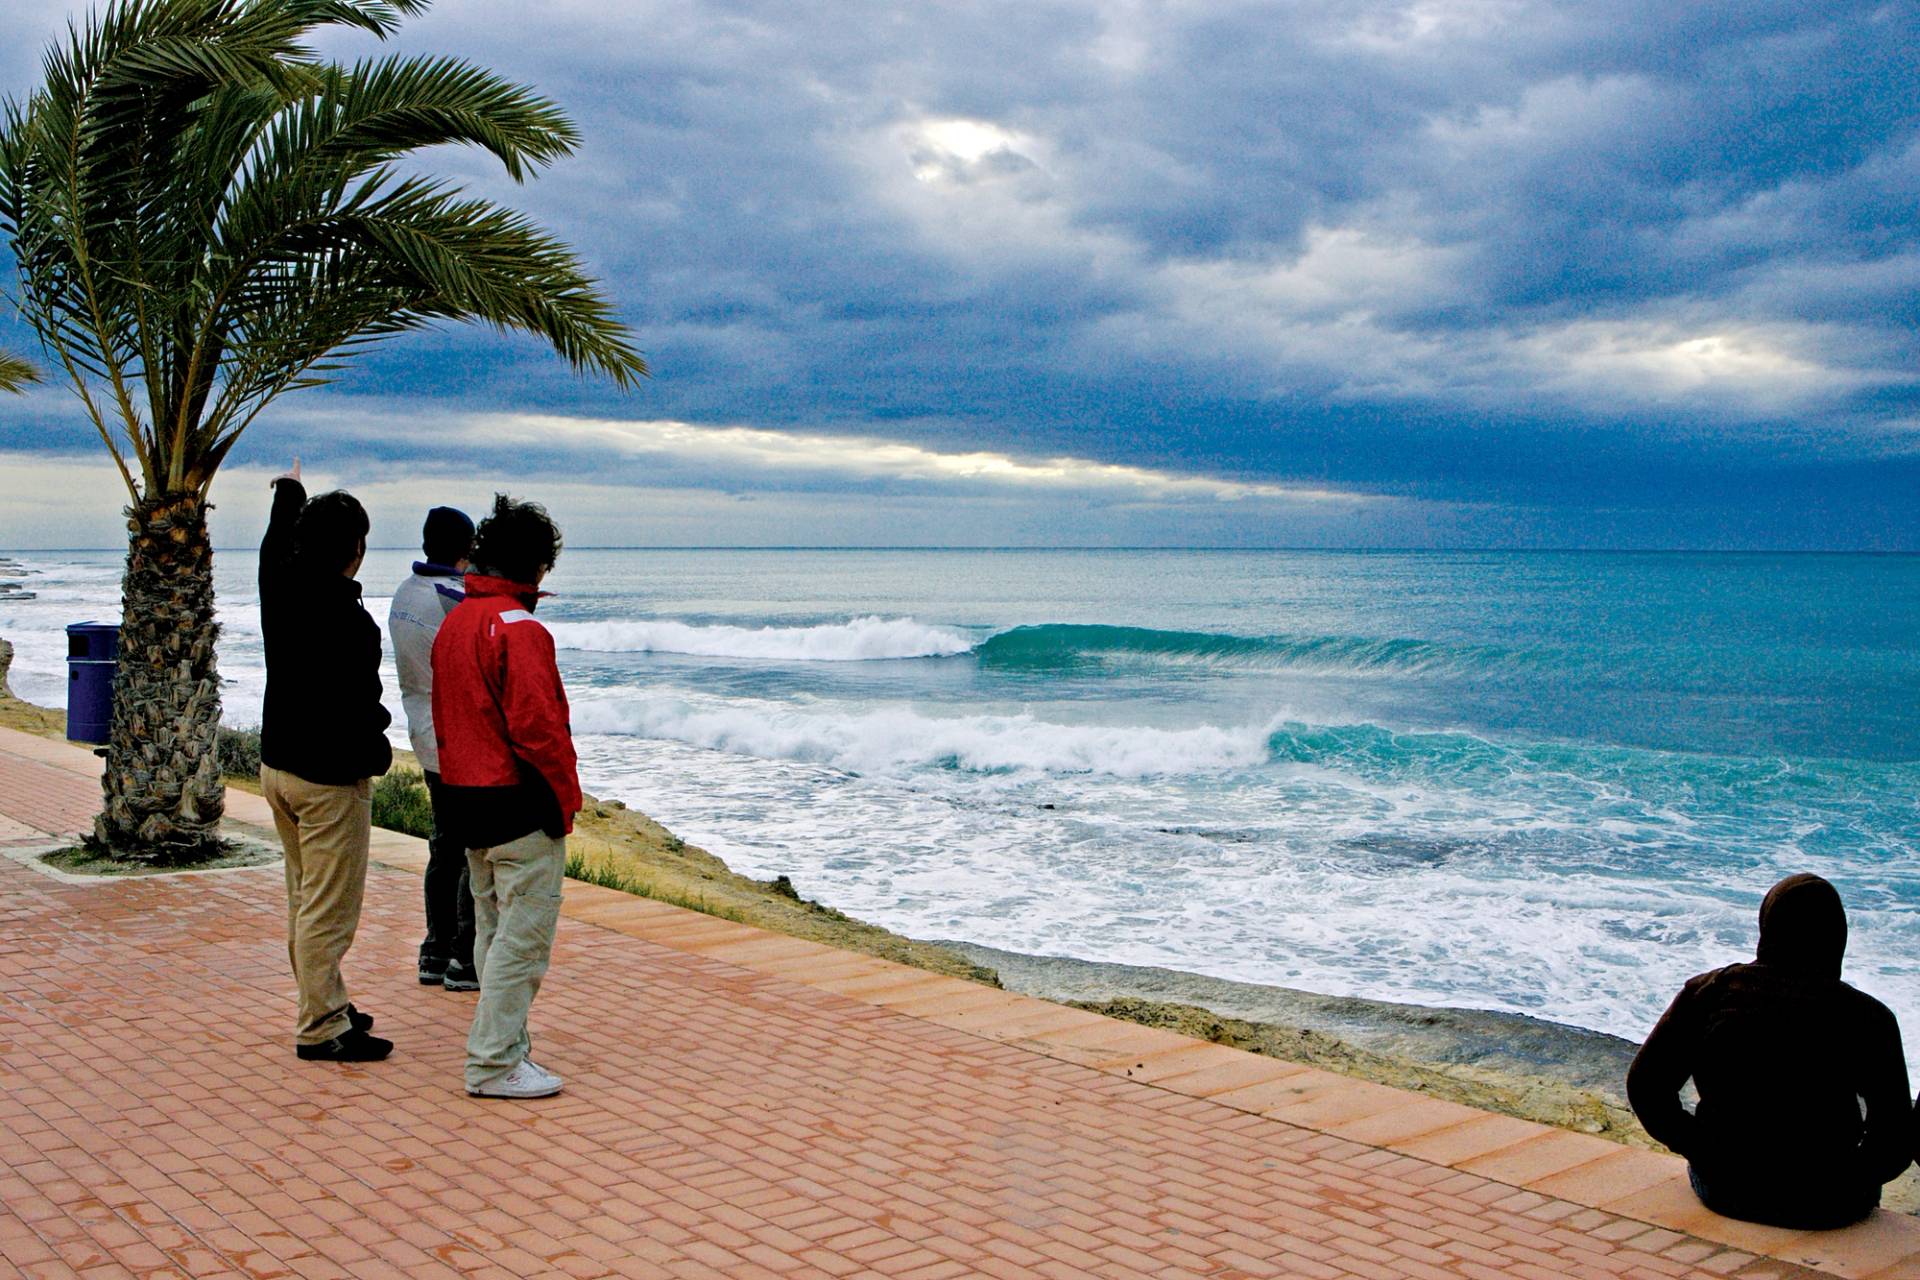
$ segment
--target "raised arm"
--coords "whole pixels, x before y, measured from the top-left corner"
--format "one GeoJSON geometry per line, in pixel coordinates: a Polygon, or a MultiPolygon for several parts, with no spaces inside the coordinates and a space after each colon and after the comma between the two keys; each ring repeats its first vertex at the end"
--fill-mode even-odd
{"type": "Polygon", "coordinates": [[[1678,1154],[1688,1155],[1695,1132],[1696,1119],[1681,1106],[1679,1094],[1694,1070],[1699,1039],[1698,995],[1707,975],[1689,980],[1653,1029],[1631,1065],[1627,1077],[1628,1098],[1634,1112],[1650,1135],[1678,1154]]]}
{"type": "Polygon", "coordinates": [[[285,578],[293,556],[295,526],[306,499],[306,493],[300,477],[297,457],[290,471],[272,481],[272,503],[267,530],[261,545],[258,582],[263,599],[285,578]]]}

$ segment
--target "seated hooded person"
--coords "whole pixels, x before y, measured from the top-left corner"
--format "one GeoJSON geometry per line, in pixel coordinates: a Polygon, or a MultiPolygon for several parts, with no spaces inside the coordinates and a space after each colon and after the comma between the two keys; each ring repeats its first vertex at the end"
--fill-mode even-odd
{"type": "Polygon", "coordinates": [[[1757,958],[1696,976],[1685,984],[1636,1057],[1627,1076],[1629,1101],[1650,1135],[1687,1159],[1692,1186],[1706,1207],[1725,1216],[1790,1228],[1817,1229],[1843,1226],[1864,1218],[1878,1205],[1882,1185],[1898,1176],[1909,1163],[1912,1117],[1903,1049],[1896,1019],[1883,1004],[1840,980],[1848,924],[1838,891],[1822,878],[1801,873],[1776,883],[1760,906],[1757,958]],[[1679,1093],[1691,1077],[1699,1097],[1692,1113],[1682,1106],[1679,1093]]]}

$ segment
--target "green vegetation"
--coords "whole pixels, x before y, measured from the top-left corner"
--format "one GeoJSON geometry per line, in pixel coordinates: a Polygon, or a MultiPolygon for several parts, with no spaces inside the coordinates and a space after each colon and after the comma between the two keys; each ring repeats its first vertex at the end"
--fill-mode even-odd
{"type": "Polygon", "coordinates": [[[259,733],[257,729],[236,729],[220,726],[217,738],[217,758],[220,771],[225,777],[257,781],[261,766],[259,733]]]}
{"type": "Polygon", "coordinates": [[[651,899],[736,922],[745,922],[745,916],[741,912],[710,900],[703,894],[678,893],[661,887],[610,861],[590,860],[581,852],[569,851],[566,866],[566,875],[571,878],[637,896],[651,899]]]}
{"type": "Polygon", "coordinates": [[[372,821],[376,826],[429,840],[434,832],[431,798],[422,773],[415,769],[397,768],[375,781],[372,791],[372,821]]]}
{"type": "Polygon", "coordinates": [[[384,40],[427,0],[116,0],[79,18],[44,57],[45,84],[0,111],[0,224],[20,273],[19,308],[126,487],[129,543],[117,689],[96,840],[140,860],[182,862],[216,846],[224,799],[218,737],[220,705],[207,496],[218,469],[258,414],[285,392],[325,382],[372,342],[444,320],[476,321],[541,338],[574,368],[631,386],[647,369],[611,304],[568,247],[514,211],[402,166],[417,153],[451,143],[483,149],[518,183],[574,150],[580,135],[555,104],[466,61],[434,55],[389,56],[346,65],[322,59],[307,40],[344,26],[384,40]]]}

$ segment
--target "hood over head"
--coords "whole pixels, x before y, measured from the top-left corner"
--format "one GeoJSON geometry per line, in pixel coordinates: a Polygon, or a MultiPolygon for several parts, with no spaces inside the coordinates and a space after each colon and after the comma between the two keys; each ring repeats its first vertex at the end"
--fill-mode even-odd
{"type": "Polygon", "coordinates": [[[1756,958],[1759,963],[1797,970],[1812,976],[1839,980],[1846,945],[1848,928],[1844,907],[1836,889],[1826,880],[1813,874],[1796,874],[1779,881],[1766,895],[1759,912],[1759,938],[1756,958]]]}
{"type": "Polygon", "coordinates": [[[475,533],[475,525],[469,516],[455,508],[441,506],[432,508],[428,513],[422,530],[422,548],[429,562],[442,565],[452,565],[467,558],[470,553],[475,533]]]}

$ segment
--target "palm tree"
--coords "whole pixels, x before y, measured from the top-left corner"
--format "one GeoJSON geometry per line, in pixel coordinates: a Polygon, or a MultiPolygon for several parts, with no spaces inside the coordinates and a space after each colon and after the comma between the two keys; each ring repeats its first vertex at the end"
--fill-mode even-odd
{"type": "Polygon", "coordinates": [[[0,350],[0,391],[20,392],[27,384],[38,381],[38,374],[34,367],[21,359],[0,350]]]}
{"type": "Polygon", "coordinates": [[[20,267],[20,309],[73,389],[130,494],[119,672],[96,839],[143,861],[190,860],[214,845],[224,800],[215,751],[219,709],[207,495],[218,466],[261,411],[285,391],[319,383],[367,343],[441,319],[476,320],[543,338],[574,367],[631,386],[647,369],[611,307],[570,250],[517,213],[395,166],[412,151],[451,142],[489,150],[516,182],[575,148],[577,130],[553,103],[462,60],[391,56],[346,66],[323,61],[301,42],[318,27],[347,25],[383,38],[428,0],[115,0],[47,53],[45,85],[0,116],[0,223],[20,267]]]}

